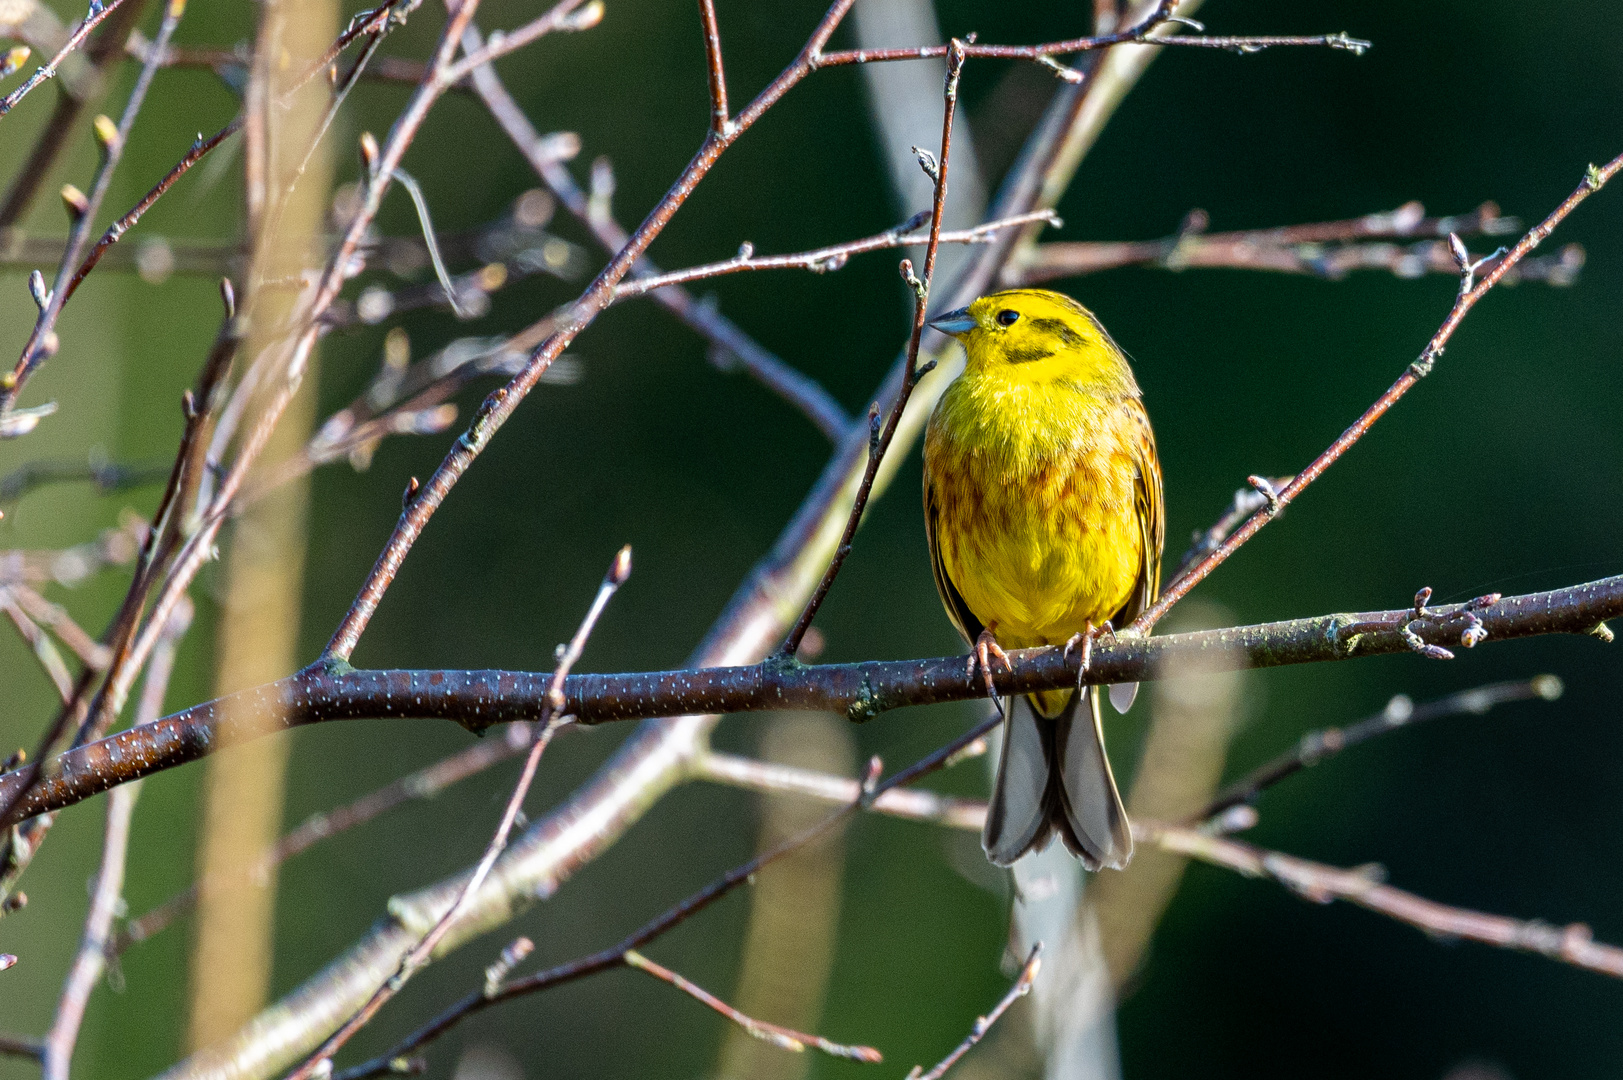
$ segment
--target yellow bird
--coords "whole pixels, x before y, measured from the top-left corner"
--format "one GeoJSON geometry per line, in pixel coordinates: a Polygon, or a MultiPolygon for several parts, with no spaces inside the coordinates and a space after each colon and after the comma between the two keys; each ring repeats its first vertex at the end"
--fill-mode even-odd
{"type": "MultiPolygon", "coordinates": [[[[1093,633],[1108,622],[1123,627],[1157,597],[1164,532],[1162,479],[1151,426],[1127,360],[1092,313],[1067,296],[1046,290],[1020,289],[989,295],[930,323],[961,341],[967,353],[966,370],[946,388],[929,419],[924,450],[924,509],[933,573],[944,607],[988,679],[994,658],[1009,663],[1001,649],[1058,645],[1090,647],[1093,633]]],[[[1042,692],[1005,705],[1004,745],[982,842],[990,860],[1005,866],[1057,835],[1091,869],[1124,866],[1132,853],[1131,831],[1105,752],[1098,691],[1042,692]]],[[[1111,696],[1124,712],[1132,697],[1117,686],[1111,696]]]]}

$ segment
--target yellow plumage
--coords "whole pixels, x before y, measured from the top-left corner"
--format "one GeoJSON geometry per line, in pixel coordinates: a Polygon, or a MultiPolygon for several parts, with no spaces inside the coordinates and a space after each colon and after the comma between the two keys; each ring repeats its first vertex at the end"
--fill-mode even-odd
{"type": "MultiPolygon", "coordinates": [[[[965,344],[966,370],[947,388],[929,420],[924,449],[924,498],[927,533],[938,590],[956,627],[972,645],[987,630],[1003,648],[1061,644],[1110,620],[1119,627],[1155,600],[1164,532],[1161,476],[1150,425],[1126,359],[1091,313],[1066,296],[1044,290],[1014,290],[988,296],[933,323],[965,344]]],[[[1005,792],[1008,754],[1000,771],[998,795],[1024,797],[1032,806],[1005,807],[1040,814],[1033,835],[1019,822],[999,847],[989,818],[987,848],[1002,863],[1045,840],[1050,825],[1090,864],[1124,863],[1132,843],[1122,844],[1126,823],[1102,750],[1069,738],[1073,690],[1032,695],[1035,732],[1010,732],[1040,740],[1042,780],[1054,790],[1005,792]],[[1097,804],[1102,820],[1081,820],[1083,803],[1097,804]],[[1088,792],[1069,792],[1065,782],[1074,770],[1076,785],[1089,784],[1088,792]]]]}

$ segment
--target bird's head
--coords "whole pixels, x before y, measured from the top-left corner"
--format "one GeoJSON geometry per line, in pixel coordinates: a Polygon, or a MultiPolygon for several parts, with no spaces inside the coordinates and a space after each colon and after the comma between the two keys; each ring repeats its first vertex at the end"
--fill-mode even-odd
{"type": "Polygon", "coordinates": [[[981,297],[968,306],[937,316],[929,325],[960,340],[966,349],[968,372],[1026,382],[1048,382],[1067,378],[1088,387],[1137,394],[1137,388],[1124,355],[1091,312],[1069,297],[1049,290],[1015,289],[981,297]]]}

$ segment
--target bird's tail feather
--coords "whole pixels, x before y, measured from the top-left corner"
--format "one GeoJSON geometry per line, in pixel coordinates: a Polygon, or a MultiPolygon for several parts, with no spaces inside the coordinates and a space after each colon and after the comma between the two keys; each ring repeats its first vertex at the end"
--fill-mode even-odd
{"type": "Polygon", "coordinates": [[[1027,698],[1005,699],[1004,744],[983,834],[983,846],[991,862],[1009,866],[1028,852],[1042,847],[1057,830],[1066,846],[1091,869],[1124,867],[1133,852],[1129,823],[1104,751],[1099,694],[1092,687],[1074,695],[1057,717],[1045,717],[1027,698]],[[1086,713],[1079,707],[1086,698],[1086,713]]]}
{"type": "Polygon", "coordinates": [[[1058,780],[1058,810],[1054,824],[1065,843],[1091,869],[1125,867],[1134,850],[1130,825],[1107,757],[1102,728],[1100,689],[1090,686],[1083,692],[1087,704],[1056,725],[1056,758],[1061,764],[1058,780]]]}

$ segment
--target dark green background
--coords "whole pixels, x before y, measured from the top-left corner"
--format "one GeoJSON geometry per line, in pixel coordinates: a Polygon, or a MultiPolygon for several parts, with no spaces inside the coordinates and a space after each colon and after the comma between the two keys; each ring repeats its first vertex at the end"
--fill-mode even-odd
{"type": "MultiPolygon", "coordinates": [[[[1346,217],[1421,199],[1435,213],[1465,212],[1487,198],[1531,222],[1571,192],[1586,165],[1622,150],[1623,8],[1593,0],[1321,3],[1212,0],[1200,13],[1215,33],[1346,31],[1377,43],[1369,55],[1284,50],[1248,57],[1192,50],[1163,54],[1106,131],[1062,205],[1065,240],[1157,238],[1198,205],[1220,230],[1346,217]]],[[[638,567],[586,653],[588,670],[644,669],[680,663],[798,504],[828,453],[821,435],[764,390],[707,365],[704,344],[651,303],[611,311],[576,346],[585,381],[533,395],[432,522],[357,653],[362,665],[548,667],[616,547],[631,542],[638,567]]],[[[1201,589],[1245,621],[1403,604],[1423,584],[1445,600],[1550,587],[1623,571],[1618,297],[1623,294],[1623,192],[1603,192],[1555,236],[1585,244],[1590,261],[1575,289],[1501,289],[1470,318],[1431,377],[1277,523],[1201,589]]],[[[1581,637],[1483,647],[1449,664],[1402,658],[1258,673],[1231,768],[1250,767],[1312,728],[1373,712],[1399,690],[1420,699],[1494,679],[1558,672],[1570,689],[1559,705],[1519,705],[1391,737],[1285,784],[1264,801],[1257,841],[1342,865],[1380,860],[1398,885],[1466,907],[1592,925],[1601,940],[1623,941],[1618,682],[1623,653],[1581,637]]],[[[1446,945],[1352,907],[1315,908],[1269,885],[1192,867],[1119,1021],[1127,1077],[1436,1077],[1466,1058],[1495,1061],[1518,1077],[1613,1075],[1623,1063],[1623,987],[1601,976],[1475,945],[1446,945]]],[[[1338,283],[1251,274],[1127,270],[1068,284],[1134,356],[1165,462],[1171,548],[1216,516],[1248,473],[1292,473],[1332,440],[1413,358],[1448,308],[1455,284],[1368,274],[1338,283]]],[[[935,830],[868,819],[851,830],[839,953],[822,1031],[884,1049],[889,1072],[939,1057],[1002,990],[1003,902],[952,871],[935,830]]],[[[743,238],[777,252],[863,235],[896,221],[856,70],[815,75],[730,153],[653,250],[670,267],[727,256],[743,238]]],[[[502,69],[540,128],[574,130],[618,167],[620,215],[635,221],[698,145],[707,110],[695,5],[611,0],[601,29],[541,42],[502,69]]],[[[0,472],[38,456],[165,457],[179,431],[178,401],[215,329],[213,285],[177,278],[158,288],[98,273],[63,319],[64,348],[28,395],[63,403],[34,437],[0,446],[0,472]]],[[[286,868],[279,907],[276,992],[289,990],[364,931],[389,897],[467,865],[486,840],[512,777],[506,768],[322,846],[286,868]]],[[[648,980],[618,972],[484,1015],[433,1051],[440,1077],[469,1040],[504,1041],[536,1076],[707,1075],[723,1022],[648,980]]],[[[612,851],[516,924],[553,960],[602,946],[744,856],[753,844],[755,797],[694,785],[669,796],[612,851]]],[[[872,255],[833,275],[761,275],[715,283],[724,312],[859,413],[904,337],[908,304],[889,255],[872,255]]],[[[922,542],[915,454],[873,512],[822,619],[832,659],[934,655],[959,648],[932,591],[922,542]]],[[[365,475],[337,466],[316,477],[302,658],[315,655],[394,522],[405,478],[431,472],[450,436],[388,442],[365,475]]],[[[103,817],[96,802],[67,812],[26,883],[31,906],[0,924],[0,947],[25,959],[0,978],[0,1030],[43,1031],[81,919],[103,817]]],[[[178,1054],[187,935],[177,930],[126,955],[121,992],[97,994],[77,1059],[81,1076],[144,1077],[178,1054]]],[[[497,217],[534,179],[471,101],[443,103],[407,158],[447,233],[497,217]]],[[[352,797],[466,743],[448,724],[373,722],[301,732],[294,743],[288,822],[352,797]]],[[[211,76],[161,74],[109,206],[126,205],[235,103],[211,76]]],[[[137,815],[128,900],[140,912],[189,880],[198,768],[149,780],[137,815]]],[[[816,4],[721,2],[734,99],[762,86],[804,41],[816,4]]],[[[88,538],[127,504],[149,511],[156,492],[100,498],[74,485],[27,497],[0,524],[0,547],[64,545],[88,538]]],[[[746,904],[735,897],[656,945],[652,954],[720,993],[731,992],[746,904]]],[[[1085,32],[1088,4],[946,2],[944,31],[1032,42],[1085,32]]],[[[235,224],[237,159],[217,178],[204,167],[156,208],[140,229],[171,236],[229,237],[235,224]]],[[[421,978],[355,1045],[373,1051],[471,984],[504,938],[492,937],[421,978]]],[[[569,286],[540,280],[508,290],[472,328],[435,313],[405,318],[418,356],[455,336],[519,326],[569,295],[569,286]]],[[[0,747],[33,743],[49,712],[48,687],[18,646],[0,640],[0,747]]],[[[896,712],[856,732],[860,749],[900,766],[962,728],[966,709],[896,712]]],[[[322,347],[322,414],[350,400],[377,367],[382,329],[335,335],[322,347]]],[[[589,773],[628,730],[611,727],[559,742],[528,804],[538,813],[589,773]]],[[[1006,67],[986,61],[966,75],[967,112],[988,158],[1020,133],[1009,114],[981,107],[1006,67]]],[[[176,708],[208,695],[212,576],[170,697],[176,708]]],[[[194,2],[178,40],[227,45],[248,34],[248,8],[194,2]]],[[[386,129],[406,92],[367,84],[337,138],[386,129]]],[[[0,163],[8,176],[47,110],[48,89],[0,124],[0,163]]],[[[57,598],[98,629],[124,585],[109,575],[57,598]]],[[[18,348],[33,312],[19,271],[0,282],[3,340],[18,348]]],[[[427,4],[387,51],[424,56],[438,25],[427,4]]],[[[734,718],[720,728],[719,744],[750,748],[766,718],[734,718]]],[[[58,178],[87,184],[93,156],[86,134],[58,178]]],[[[536,8],[491,0],[484,25],[516,25],[536,8]]],[[[415,231],[407,200],[389,199],[384,230],[415,231]]],[[[61,209],[44,198],[32,226],[59,233],[61,209]]],[[[1121,723],[1114,750],[1130,763],[1138,726],[1121,723]]],[[[941,784],[971,792],[983,774],[966,768],[941,784]]],[[[856,1075],[858,1066],[817,1061],[816,1076],[856,1075]]],[[[31,1065],[0,1062],[0,1078],[32,1076],[31,1065]]]]}

